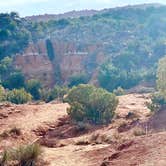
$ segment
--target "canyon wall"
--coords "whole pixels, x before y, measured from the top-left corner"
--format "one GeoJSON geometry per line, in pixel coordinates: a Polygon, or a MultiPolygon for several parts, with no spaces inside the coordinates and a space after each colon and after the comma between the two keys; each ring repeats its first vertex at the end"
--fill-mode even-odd
{"type": "Polygon", "coordinates": [[[22,54],[17,54],[15,58],[14,59],[14,64],[16,68],[21,70],[24,74],[27,80],[30,79],[36,79],[40,80],[42,84],[46,87],[51,87],[57,83],[57,76],[59,80],[60,78],[61,80],[61,84],[67,84],[71,76],[83,73],[90,75],[93,80],[90,81],[93,82],[91,83],[96,82],[97,73],[97,69],[98,65],[102,64],[105,58],[104,57],[102,53],[96,51],[98,48],[98,46],[90,45],[92,46],[87,46],[81,49],[77,48],[76,44],[72,43],[67,43],[54,40],[51,40],[52,48],[53,48],[54,58],[50,60],[49,58],[47,44],[46,46],[46,41],[42,40],[38,42],[34,44],[34,43],[29,44],[28,48],[26,48],[22,54]],[[61,75],[57,75],[57,70],[60,74],[61,75]]]}
{"type": "Polygon", "coordinates": [[[19,54],[15,57],[14,62],[14,64],[16,68],[21,70],[25,76],[26,79],[37,79],[41,81],[44,87],[45,86],[52,87],[54,84],[54,69],[52,64],[49,59],[47,55],[47,51],[44,42],[39,42],[38,44],[34,45],[35,44],[30,44],[28,48],[26,48],[23,54],[19,54]]]}

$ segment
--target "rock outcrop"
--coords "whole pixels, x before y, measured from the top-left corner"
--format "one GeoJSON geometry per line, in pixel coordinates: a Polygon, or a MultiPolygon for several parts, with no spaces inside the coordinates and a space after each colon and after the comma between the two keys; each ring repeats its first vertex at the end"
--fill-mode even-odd
{"type": "Polygon", "coordinates": [[[14,60],[14,65],[15,65],[17,69],[21,69],[21,70],[25,76],[26,79],[37,79],[41,81],[43,85],[44,86],[48,87],[52,87],[54,84],[54,69],[52,64],[47,55],[47,53],[44,42],[39,42],[37,45],[31,44],[29,46],[24,52],[22,55],[17,55],[14,60]]]}

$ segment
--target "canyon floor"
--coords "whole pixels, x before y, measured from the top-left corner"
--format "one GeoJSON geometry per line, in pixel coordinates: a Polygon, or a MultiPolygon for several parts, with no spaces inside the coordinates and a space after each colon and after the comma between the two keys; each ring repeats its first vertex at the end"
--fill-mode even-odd
{"type": "Polygon", "coordinates": [[[150,102],[149,94],[130,94],[119,97],[119,104],[116,110],[115,118],[113,119],[111,124],[103,126],[95,126],[79,124],[79,125],[74,124],[67,115],[66,110],[69,105],[64,103],[42,103],[18,105],[10,104],[0,104],[0,124],[1,128],[0,135],[0,149],[1,153],[4,149],[17,147],[21,144],[27,144],[37,142],[41,144],[43,153],[42,154],[42,159],[47,162],[43,165],[50,166],[159,166],[166,166],[166,132],[165,128],[166,124],[166,111],[153,115],[147,107],[145,103],[150,102]],[[19,128],[22,133],[16,134],[12,132],[12,128],[19,128]]]}

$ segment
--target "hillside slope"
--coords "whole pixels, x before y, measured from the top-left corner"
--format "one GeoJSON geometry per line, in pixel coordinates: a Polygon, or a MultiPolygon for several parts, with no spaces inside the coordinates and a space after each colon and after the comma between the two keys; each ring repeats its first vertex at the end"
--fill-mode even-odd
{"type": "MultiPolygon", "coordinates": [[[[34,78],[41,80],[44,85],[49,87],[54,84],[62,84],[69,85],[72,78],[76,79],[81,75],[85,76],[84,82],[89,82],[102,85],[106,83],[100,83],[98,78],[101,73],[105,73],[107,81],[110,72],[109,63],[113,66],[119,75],[126,78],[121,79],[127,81],[123,83],[118,83],[123,81],[116,80],[116,87],[121,86],[124,88],[129,88],[136,85],[142,80],[153,80],[155,77],[156,64],[160,58],[166,54],[166,46],[165,42],[166,34],[166,8],[165,6],[152,4],[153,5],[147,5],[129,6],[120,8],[108,9],[98,12],[94,15],[91,15],[73,18],[64,18],[56,20],[51,20],[44,22],[27,21],[26,19],[20,19],[17,14],[1,14],[2,21],[0,23],[1,27],[0,32],[5,36],[1,39],[0,50],[0,57],[12,56],[14,60],[14,64],[17,69],[21,69],[25,75],[27,79],[34,78]],[[132,85],[128,86],[128,82],[131,82],[131,79],[135,81],[132,85]],[[106,66],[104,70],[104,72],[101,70],[101,66],[106,66]],[[2,50],[5,48],[9,48],[4,51],[2,50]]],[[[109,90],[112,88],[103,87],[109,90]]]]}
{"type": "Polygon", "coordinates": [[[39,15],[29,16],[25,17],[25,19],[30,21],[37,22],[46,22],[50,20],[56,20],[68,18],[78,18],[84,16],[92,16],[98,13],[98,11],[94,10],[84,10],[80,11],[72,11],[61,14],[51,14],[39,15]]]}
{"type": "MultiPolygon", "coordinates": [[[[24,55],[26,58],[29,54],[32,55],[48,56],[53,66],[54,73],[57,79],[58,79],[63,83],[68,83],[71,77],[79,74],[86,73],[87,77],[94,80],[98,78],[97,72],[102,64],[110,61],[119,69],[128,72],[144,73],[144,79],[147,75],[148,78],[153,77],[155,70],[155,64],[158,60],[160,58],[165,55],[166,51],[165,39],[166,35],[165,31],[166,23],[165,18],[166,14],[165,6],[159,6],[155,5],[147,6],[141,5],[143,6],[133,6],[121,8],[109,9],[95,15],[91,16],[76,18],[72,18],[57,20],[51,20],[45,23],[37,23],[34,27],[30,29],[32,33],[32,39],[38,41],[33,44],[35,48],[44,48],[42,49],[35,49],[34,52],[30,51],[26,51],[20,56],[24,55]],[[40,27],[46,27],[42,30],[40,27]]],[[[58,80],[54,80],[56,84],[58,80]]]]}

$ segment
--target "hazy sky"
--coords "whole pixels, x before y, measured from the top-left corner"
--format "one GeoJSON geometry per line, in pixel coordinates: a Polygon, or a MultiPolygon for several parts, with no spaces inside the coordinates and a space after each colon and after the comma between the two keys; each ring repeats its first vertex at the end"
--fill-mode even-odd
{"type": "Polygon", "coordinates": [[[44,13],[53,14],[62,13],[73,10],[92,9],[96,9],[111,8],[117,6],[122,6],[130,4],[130,5],[134,4],[149,3],[161,3],[166,4],[166,0],[0,0],[0,13],[3,12],[18,11],[22,17],[23,16],[31,15],[46,14],[44,13]]]}

